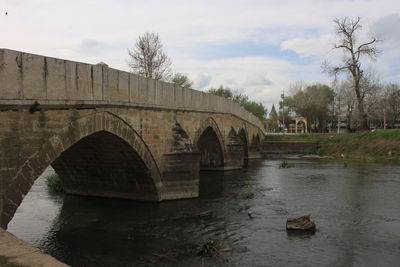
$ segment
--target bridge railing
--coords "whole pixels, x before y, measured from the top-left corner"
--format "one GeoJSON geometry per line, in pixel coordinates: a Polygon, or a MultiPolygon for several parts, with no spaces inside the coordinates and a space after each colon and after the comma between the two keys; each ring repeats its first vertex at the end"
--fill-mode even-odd
{"type": "Polygon", "coordinates": [[[111,68],[104,64],[95,65],[36,55],[7,49],[0,49],[0,105],[16,105],[31,104],[33,100],[43,104],[53,105],[116,105],[137,106],[221,113],[229,113],[249,122],[263,130],[263,125],[258,118],[244,109],[237,103],[222,97],[191,89],[186,89],[171,83],[151,79],[111,68]]]}

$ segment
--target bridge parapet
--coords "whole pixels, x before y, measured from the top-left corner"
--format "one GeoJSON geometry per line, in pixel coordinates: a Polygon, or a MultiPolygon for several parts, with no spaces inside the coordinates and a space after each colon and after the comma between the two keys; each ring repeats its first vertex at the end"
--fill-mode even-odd
{"type": "Polygon", "coordinates": [[[104,105],[145,107],[231,114],[250,123],[263,130],[263,126],[258,118],[244,109],[237,103],[227,99],[196,90],[183,88],[174,84],[155,80],[111,68],[104,64],[95,65],[36,55],[7,49],[0,49],[0,106],[31,105],[34,100],[43,105],[85,105],[94,105],[99,106],[104,105]]]}

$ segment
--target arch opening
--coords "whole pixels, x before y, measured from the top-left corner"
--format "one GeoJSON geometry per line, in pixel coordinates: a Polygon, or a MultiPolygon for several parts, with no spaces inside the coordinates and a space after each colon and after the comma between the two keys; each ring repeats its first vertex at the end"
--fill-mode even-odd
{"type": "Polygon", "coordinates": [[[208,170],[222,168],[223,166],[223,152],[217,135],[211,127],[207,127],[200,136],[197,143],[197,147],[200,153],[200,170],[208,170]]]}
{"type": "Polygon", "coordinates": [[[252,141],[252,145],[260,145],[261,141],[260,143],[260,138],[258,134],[254,135],[253,134],[252,141]]]}
{"type": "Polygon", "coordinates": [[[107,131],[99,131],[83,138],[64,151],[51,165],[60,177],[67,193],[74,194],[92,196],[123,198],[139,200],[157,200],[157,191],[149,170],[146,165],[138,154],[129,144],[119,137],[107,131]]]}
{"type": "Polygon", "coordinates": [[[239,132],[239,134],[238,134],[243,145],[244,160],[245,159],[246,161],[248,158],[248,148],[247,135],[244,129],[242,128],[239,132]]]}
{"type": "Polygon", "coordinates": [[[106,112],[100,112],[92,115],[79,118],[60,130],[57,134],[50,137],[42,144],[40,149],[31,157],[19,166],[15,176],[7,177],[8,181],[3,191],[0,195],[2,204],[0,212],[0,227],[6,228],[25,196],[30,190],[35,181],[50,164],[59,175],[64,184],[67,193],[91,196],[132,199],[146,201],[160,201],[163,184],[160,178],[159,168],[148,147],[136,132],[130,126],[117,116],[106,112]]]}
{"type": "Polygon", "coordinates": [[[307,131],[306,125],[305,121],[301,121],[303,120],[299,121],[296,124],[295,132],[298,133],[306,133],[307,131]]]}

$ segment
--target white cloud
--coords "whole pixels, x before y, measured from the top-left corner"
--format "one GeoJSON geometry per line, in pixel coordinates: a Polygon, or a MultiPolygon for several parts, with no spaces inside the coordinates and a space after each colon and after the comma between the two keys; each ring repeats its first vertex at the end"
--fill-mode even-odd
{"type": "Polygon", "coordinates": [[[193,80],[194,82],[194,88],[196,89],[200,89],[205,88],[209,86],[212,79],[212,76],[208,74],[200,73],[199,72],[193,80]]]}
{"type": "Polygon", "coordinates": [[[326,55],[330,51],[331,51],[336,39],[334,35],[330,34],[325,34],[327,35],[322,35],[317,37],[311,38],[295,38],[287,40],[281,43],[281,50],[292,50],[298,54],[302,57],[317,56],[326,55]]]}
{"type": "Polygon", "coordinates": [[[376,36],[386,42],[394,42],[392,41],[398,42],[400,39],[400,15],[398,14],[390,14],[380,18],[376,21],[370,26],[370,31],[373,36],[376,36]]]}

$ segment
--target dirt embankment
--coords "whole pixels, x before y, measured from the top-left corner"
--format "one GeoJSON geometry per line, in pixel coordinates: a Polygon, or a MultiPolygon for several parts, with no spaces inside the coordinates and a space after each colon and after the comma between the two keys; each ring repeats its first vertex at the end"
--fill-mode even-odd
{"type": "Polygon", "coordinates": [[[317,152],[319,155],[326,156],[367,161],[375,161],[380,162],[391,161],[400,162],[400,132],[399,128],[394,130],[378,130],[371,132],[366,132],[346,134],[306,134],[294,135],[272,136],[267,136],[266,140],[271,141],[283,141],[288,142],[292,141],[311,142],[318,142],[320,147],[317,152]]]}

